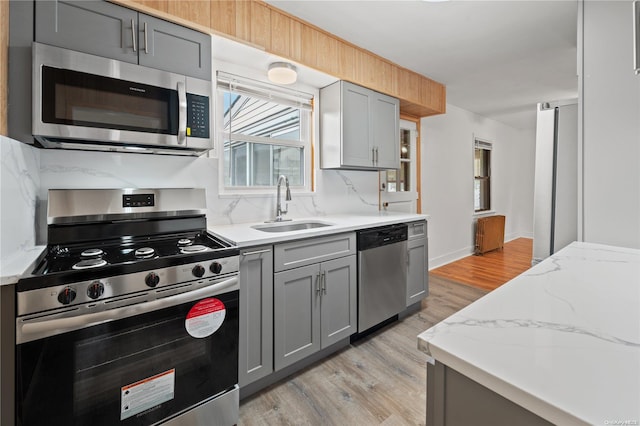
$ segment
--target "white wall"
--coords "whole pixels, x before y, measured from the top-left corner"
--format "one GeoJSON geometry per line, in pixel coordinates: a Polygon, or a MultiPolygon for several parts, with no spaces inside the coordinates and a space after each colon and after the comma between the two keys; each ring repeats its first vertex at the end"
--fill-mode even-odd
{"type": "Polygon", "coordinates": [[[506,216],[505,240],[521,237],[533,238],[533,201],[535,146],[535,129],[519,130],[448,104],[446,114],[421,119],[422,159],[422,211],[431,216],[429,223],[429,267],[434,268],[471,254],[474,246],[473,163],[473,136],[493,142],[492,161],[492,211],[506,216]]]}

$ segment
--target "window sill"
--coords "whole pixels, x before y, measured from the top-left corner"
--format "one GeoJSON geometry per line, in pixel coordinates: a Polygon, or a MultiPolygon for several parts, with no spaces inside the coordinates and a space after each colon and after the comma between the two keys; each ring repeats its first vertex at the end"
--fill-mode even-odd
{"type": "Polygon", "coordinates": [[[492,210],[487,210],[489,211],[484,211],[474,212],[473,217],[477,217],[496,214],[496,211],[492,210]]]}

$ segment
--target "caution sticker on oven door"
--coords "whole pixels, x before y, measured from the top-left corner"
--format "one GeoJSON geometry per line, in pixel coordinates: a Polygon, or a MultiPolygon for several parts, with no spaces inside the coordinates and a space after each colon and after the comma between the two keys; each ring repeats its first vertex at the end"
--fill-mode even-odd
{"type": "Polygon", "coordinates": [[[185,328],[190,335],[196,338],[203,338],[211,335],[218,330],[224,321],[226,313],[225,305],[222,301],[216,298],[207,298],[196,303],[190,310],[187,315],[185,323],[185,328]]]}
{"type": "Polygon", "coordinates": [[[150,409],[174,398],[175,382],[175,368],[128,385],[121,388],[121,421],[150,409]]]}

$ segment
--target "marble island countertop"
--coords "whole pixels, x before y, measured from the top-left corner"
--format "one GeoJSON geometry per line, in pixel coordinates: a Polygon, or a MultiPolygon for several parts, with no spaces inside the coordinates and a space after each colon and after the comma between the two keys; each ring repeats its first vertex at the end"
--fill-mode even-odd
{"type": "Polygon", "coordinates": [[[207,227],[210,232],[240,247],[246,247],[274,243],[351,231],[366,228],[428,219],[428,215],[402,213],[380,212],[372,214],[335,215],[301,218],[295,218],[291,221],[281,222],[283,225],[304,222],[322,222],[330,225],[316,228],[282,232],[267,232],[252,228],[255,226],[269,226],[276,225],[263,222],[232,224],[234,225],[211,225],[207,227]]]}
{"type": "Polygon", "coordinates": [[[574,243],[418,336],[418,346],[431,357],[554,424],[619,424],[640,425],[640,250],[586,243],[574,243]]]}

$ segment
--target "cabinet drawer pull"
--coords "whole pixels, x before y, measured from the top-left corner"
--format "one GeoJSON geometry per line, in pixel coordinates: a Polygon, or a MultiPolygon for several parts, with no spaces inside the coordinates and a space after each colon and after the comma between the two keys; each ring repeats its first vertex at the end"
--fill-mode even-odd
{"type": "Polygon", "coordinates": [[[257,254],[266,253],[272,251],[269,249],[262,249],[264,250],[260,250],[248,252],[243,252],[242,255],[245,256],[253,255],[257,254]]]}
{"type": "Polygon", "coordinates": [[[137,52],[137,46],[136,37],[135,24],[134,19],[131,19],[131,30],[132,34],[133,50],[135,52],[137,52]]]}

